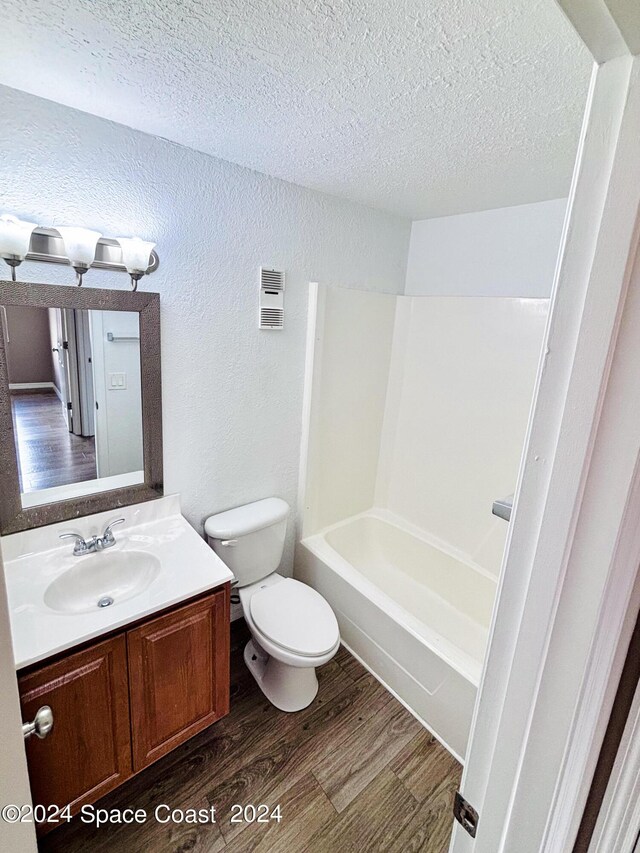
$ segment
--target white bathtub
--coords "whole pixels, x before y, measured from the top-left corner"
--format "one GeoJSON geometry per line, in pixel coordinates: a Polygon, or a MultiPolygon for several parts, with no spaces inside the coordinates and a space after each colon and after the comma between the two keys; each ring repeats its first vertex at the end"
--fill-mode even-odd
{"type": "Polygon", "coordinates": [[[316,588],[333,605],[344,642],[387,687],[393,691],[460,760],[464,760],[470,723],[484,654],[497,582],[490,574],[464,558],[439,548],[424,534],[384,510],[370,510],[302,540],[296,554],[296,577],[316,588]]]}

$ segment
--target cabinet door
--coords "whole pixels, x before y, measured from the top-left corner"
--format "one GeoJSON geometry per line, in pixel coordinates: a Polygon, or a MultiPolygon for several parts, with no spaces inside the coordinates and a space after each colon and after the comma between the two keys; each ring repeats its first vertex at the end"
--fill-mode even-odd
{"type": "Polygon", "coordinates": [[[219,592],[153,620],[127,633],[133,762],[135,772],[153,762],[229,712],[229,585],[219,592]]]}
{"type": "MultiPolygon", "coordinates": [[[[93,802],[120,784],[131,775],[131,762],[127,676],[126,643],[124,633],[18,679],[23,721],[32,721],[41,705],[49,705],[53,713],[53,728],[43,740],[33,735],[25,741],[33,804],[71,806],[72,812],[77,812],[83,804],[93,802]]],[[[53,824],[41,829],[52,829],[53,824]]]]}

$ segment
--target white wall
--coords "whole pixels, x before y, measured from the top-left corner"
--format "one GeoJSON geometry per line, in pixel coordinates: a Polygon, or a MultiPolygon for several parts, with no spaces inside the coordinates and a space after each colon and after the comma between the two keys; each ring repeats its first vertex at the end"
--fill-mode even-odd
{"type": "Polygon", "coordinates": [[[407,270],[405,293],[410,295],[549,297],[551,290],[566,206],[566,198],[549,201],[413,222],[407,270]]]}
{"type": "Polygon", "coordinates": [[[490,514],[493,501],[514,493],[548,309],[547,299],[419,297],[397,299],[398,304],[375,501],[495,574],[499,572],[508,524],[490,514]]]}
{"type": "MultiPolygon", "coordinates": [[[[94,117],[6,88],[0,88],[2,209],[44,224],[82,224],[112,236],[135,234],[158,242],[160,269],[140,286],[161,293],[165,491],[182,493],[184,515],[198,528],[207,514],[270,495],[280,495],[295,507],[298,475],[308,280],[318,280],[378,291],[403,292],[410,227],[410,221],[292,185],[94,117]],[[285,331],[275,332],[257,330],[258,269],[262,264],[286,270],[285,331]]],[[[74,283],[73,272],[68,268],[26,263],[19,269],[24,280],[74,283]]],[[[128,287],[126,276],[93,270],[85,276],[85,286],[128,287]]],[[[284,568],[291,567],[293,533],[291,529],[284,568]]]]}

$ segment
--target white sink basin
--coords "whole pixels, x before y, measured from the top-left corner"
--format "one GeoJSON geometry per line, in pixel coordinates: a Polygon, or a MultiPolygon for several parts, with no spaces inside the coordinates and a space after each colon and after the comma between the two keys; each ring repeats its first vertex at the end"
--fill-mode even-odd
{"type": "Polygon", "coordinates": [[[135,550],[129,550],[122,552],[100,552],[77,558],[77,564],[64,572],[48,585],[44,593],[44,603],[54,611],[70,613],[85,613],[130,599],[147,589],[161,571],[161,563],[157,557],[147,552],[135,550]]]}
{"type": "Polygon", "coordinates": [[[114,516],[114,510],[75,519],[72,529],[67,521],[2,537],[2,551],[9,603],[16,668],[20,669],[132,623],[211,590],[234,579],[232,573],[181,514],[178,496],[165,497],[117,509],[127,521],[116,529],[116,544],[107,550],[78,557],[72,555],[73,545],[59,539],[59,534],[72,530],[87,539],[101,533],[114,516]],[[97,606],[103,598],[113,598],[113,605],[97,606]]]}

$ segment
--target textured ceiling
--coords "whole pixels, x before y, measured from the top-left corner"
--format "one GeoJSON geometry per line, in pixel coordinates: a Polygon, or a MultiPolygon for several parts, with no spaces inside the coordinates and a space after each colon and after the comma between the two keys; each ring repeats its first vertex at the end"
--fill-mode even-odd
{"type": "Polygon", "coordinates": [[[0,82],[293,182],[415,218],[442,215],[558,197],[567,193],[592,60],[553,0],[176,0],[0,0],[0,82]]]}

